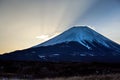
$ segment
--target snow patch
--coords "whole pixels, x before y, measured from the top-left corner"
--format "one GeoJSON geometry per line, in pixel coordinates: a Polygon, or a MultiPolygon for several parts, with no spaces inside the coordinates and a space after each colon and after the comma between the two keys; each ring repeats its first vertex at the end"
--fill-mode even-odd
{"type": "Polygon", "coordinates": [[[45,56],[41,55],[38,55],[39,58],[46,59],[45,56]]]}
{"type": "Polygon", "coordinates": [[[61,55],[59,54],[52,54],[56,56],[61,55]]]}
{"type": "Polygon", "coordinates": [[[93,54],[88,54],[91,56],[96,56],[93,54]]]}
{"type": "Polygon", "coordinates": [[[50,55],[48,56],[50,57],[59,56],[61,54],[52,54],[50,55]]]}
{"type": "Polygon", "coordinates": [[[80,54],[80,56],[86,56],[86,54],[80,54]]]}

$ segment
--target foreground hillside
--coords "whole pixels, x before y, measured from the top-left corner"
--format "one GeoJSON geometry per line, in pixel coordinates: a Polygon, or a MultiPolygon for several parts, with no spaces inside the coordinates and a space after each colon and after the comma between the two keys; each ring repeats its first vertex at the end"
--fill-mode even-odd
{"type": "Polygon", "coordinates": [[[93,75],[80,77],[78,76],[65,78],[51,78],[39,79],[40,80],[120,80],[120,74],[110,74],[106,75],[93,75]]]}
{"type": "Polygon", "coordinates": [[[96,62],[92,63],[85,63],[69,62],[37,62],[25,61],[27,62],[23,61],[0,61],[0,77],[15,78],[13,77],[22,78],[46,78],[46,77],[50,78],[63,77],[80,76],[97,75],[102,75],[113,74],[120,73],[120,64],[118,63],[94,63],[96,62]]]}
{"type": "MultiPolygon", "coordinates": [[[[120,74],[109,74],[105,75],[93,75],[85,76],[79,77],[81,76],[68,77],[64,78],[66,77],[60,77],[56,78],[58,77],[54,78],[42,78],[44,79],[37,78],[37,80],[120,80],[120,74]]],[[[15,77],[15,78],[1,77],[0,76],[0,80],[6,80],[4,79],[11,80],[27,80],[24,78],[20,78],[22,79],[15,77]]]]}
{"type": "Polygon", "coordinates": [[[48,79],[50,78],[42,79],[40,80],[120,80],[120,74],[109,74],[107,75],[93,75],[81,77],[78,76],[66,78],[56,78],[48,79]]]}

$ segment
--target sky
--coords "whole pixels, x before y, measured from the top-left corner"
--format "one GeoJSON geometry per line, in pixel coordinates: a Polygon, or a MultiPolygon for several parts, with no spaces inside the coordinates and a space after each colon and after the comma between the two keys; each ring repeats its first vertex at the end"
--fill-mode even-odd
{"type": "Polygon", "coordinates": [[[98,32],[102,34],[112,40],[120,44],[120,18],[120,0],[0,0],[0,54],[6,53],[9,52],[16,50],[20,50],[23,49],[28,48],[35,45],[43,42],[55,36],[72,27],[73,26],[80,25],[84,25],[89,26],[93,28],[98,32]]]}

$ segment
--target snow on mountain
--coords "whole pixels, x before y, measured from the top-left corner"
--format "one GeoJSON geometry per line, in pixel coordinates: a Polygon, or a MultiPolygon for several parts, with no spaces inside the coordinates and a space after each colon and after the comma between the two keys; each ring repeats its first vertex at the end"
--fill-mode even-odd
{"type": "Polygon", "coordinates": [[[43,43],[36,46],[34,47],[47,46],[57,44],[64,42],[77,41],[78,42],[89,49],[90,49],[92,48],[83,41],[87,41],[92,43],[94,41],[99,43],[107,47],[111,46],[108,44],[109,41],[111,41],[100,34],[90,28],[86,26],[76,26],[71,28],[59,35],[54,38],[51,39],[43,43]]]}

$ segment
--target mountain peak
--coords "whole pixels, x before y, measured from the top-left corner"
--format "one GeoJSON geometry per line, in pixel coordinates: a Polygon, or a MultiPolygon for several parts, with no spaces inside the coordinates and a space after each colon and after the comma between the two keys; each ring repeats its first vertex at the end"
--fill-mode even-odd
{"type": "Polygon", "coordinates": [[[34,47],[46,46],[53,45],[65,42],[75,41],[80,43],[81,44],[85,46],[87,46],[88,49],[88,45],[84,43],[86,41],[90,43],[94,42],[92,41],[97,41],[95,42],[100,43],[108,47],[109,47],[107,43],[105,42],[110,40],[106,38],[100,34],[90,28],[86,26],[75,26],[65,31],[59,35],[45,42],[43,42],[43,43],[36,46],[34,47]]]}
{"type": "Polygon", "coordinates": [[[94,32],[90,27],[86,26],[75,26],[65,31],[71,33],[72,32],[78,34],[78,33],[83,34],[84,33],[85,34],[89,32],[90,34],[90,32],[94,32]]]}
{"type": "Polygon", "coordinates": [[[72,26],[74,27],[70,28],[71,29],[91,29],[87,26],[72,26]]]}

